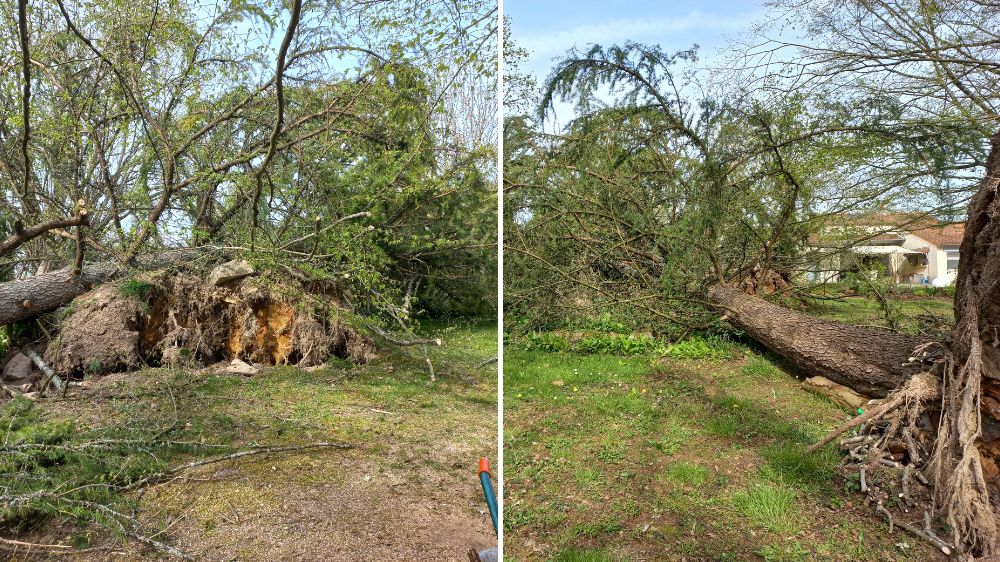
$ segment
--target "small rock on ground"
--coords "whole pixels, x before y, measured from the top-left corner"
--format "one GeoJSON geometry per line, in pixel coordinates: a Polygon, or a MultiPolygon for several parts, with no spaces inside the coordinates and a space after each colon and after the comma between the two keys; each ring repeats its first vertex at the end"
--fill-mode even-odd
{"type": "Polygon", "coordinates": [[[215,286],[220,286],[255,274],[256,272],[250,264],[243,260],[235,260],[221,264],[213,269],[208,279],[209,284],[215,286]]]}
{"type": "Polygon", "coordinates": [[[30,359],[22,353],[18,353],[3,367],[2,377],[4,381],[21,381],[32,376],[33,367],[30,359]]]}
{"type": "Polygon", "coordinates": [[[256,375],[259,370],[258,368],[238,358],[233,360],[225,370],[225,373],[247,375],[256,375]]]}

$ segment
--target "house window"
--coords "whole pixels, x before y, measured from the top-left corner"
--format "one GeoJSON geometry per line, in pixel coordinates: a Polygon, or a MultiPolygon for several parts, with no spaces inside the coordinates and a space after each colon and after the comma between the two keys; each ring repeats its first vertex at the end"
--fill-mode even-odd
{"type": "Polygon", "coordinates": [[[959,249],[956,245],[951,247],[946,247],[944,248],[947,258],[947,269],[949,273],[957,271],[959,262],[959,249]]]}

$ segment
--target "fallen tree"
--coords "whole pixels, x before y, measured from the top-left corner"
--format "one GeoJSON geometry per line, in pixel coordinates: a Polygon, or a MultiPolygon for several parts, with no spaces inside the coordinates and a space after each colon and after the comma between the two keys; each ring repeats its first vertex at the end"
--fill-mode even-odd
{"type": "Polygon", "coordinates": [[[724,309],[727,321],[733,326],[780,355],[811,376],[822,376],[870,397],[884,397],[920,369],[911,359],[915,348],[930,341],[925,338],[854,326],[818,318],[770,302],[759,296],[746,293],[734,287],[726,286],[715,286],[708,292],[709,300],[724,309]]]}
{"type": "MultiPolygon", "coordinates": [[[[82,267],[79,275],[73,275],[72,268],[67,268],[26,278],[0,283],[0,326],[10,324],[32,318],[66,305],[74,299],[100,284],[112,280],[130,270],[115,262],[88,263],[82,267]]],[[[169,267],[189,262],[204,251],[196,248],[183,248],[141,257],[136,260],[136,266],[140,269],[169,267]]]]}
{"type": "MultiPolygon", "coordinates": [[[[998,10],[981,2],[938,3],[931,11],[922,3],[889,1],[855,3],[777,2],[788,10],[760,27],[760,45],[740,51],[748,63],[711,95],[685,92],[696,61],[696,49],[668,53],[658,46],[630,42],[572,50],[554,66],[540,93],[537,114],[507,116],[504,145],[505,245],[507,315],[529,330],[606,316],[671,339],[719,327],[719,314],[811,376],[820,375],[881,400],[852,431],[868,432],[848,451],[851,462],[899,463],[900,454],[934,485],[933,505],[958,547],[986,554],[996,550],[996,523],[987,488],[1000,480],[1000,471],[990,459],[998,433],[987,424],[999,416],[1000,282],[997,187],[997,136],[990,157],[986,141],[997,127],[996,51],[998,10]],[[954,331],[939,341],[894,334],[894,314],[874,283],[866,283],[885,313],[887,331],[871,330],[810,318],[764,300],[773,273],[786,280],[869,267],[839,259],[879,237],[928,220],[938,227],[963,213],[956,204],[975,192],[962,245],[954,331]],[[540,126],[558,101],[576,103],[578,115],[556,134],[540,126]],[[783,26],[811,30],[794,45],[773,42],[772,31],[783,26]],[[929,450],[906,451],[918,429],[929,450]],[[777,73],[761,72],[787,47],[777,73]],[[972,172],[988,161],[983,181],[972,172]]],[[[876,513],[888,513],[878,497],[876,513]]]]}
{"type": "MultiPolygon", "coordinates": [[[[860,445],[852,449],[863,469],[874,462],[896,463],[889,454],[892,447],[909,448],[906,471],[914,467],[925,473],[932,487],[934,509],[951,530],[953,543],[981,555],[991,555],[998,549],[997,510],[990,497],[1000,493],[1000,471],[997,467],[1000,435],[995,429],[1000,409],[995,407],[996,381],[1000,381],[1000,131],[991,138],[992,147],[978,192],[972,197],[962,244],[954,308],[956,324],[947,342],[933,342],[927,339],[856,327],[804,315],[729,286],[715,286],[708,292],[709,300],[724,309],[726,320],[807,373],[821,375],[869,396],[889,398],[837,430],[821,444],[848,430],[862,427],[860,445]],[[913,441],[921,436],[928,455],[921,455],[913,441]],[[938,420],[928,433],[917,427],[928,420],[938,420]],[[924,373],[919,386],[907,383],[917,373],[924,373]]],[[[887,512],[879,499],[879,513],[887,512]]]]}

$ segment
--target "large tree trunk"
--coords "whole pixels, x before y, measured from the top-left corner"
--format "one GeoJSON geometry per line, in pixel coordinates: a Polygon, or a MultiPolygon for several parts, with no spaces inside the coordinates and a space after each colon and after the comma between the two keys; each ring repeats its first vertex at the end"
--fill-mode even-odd
{"type": "Polygon", "coordinates": [[[986,174],[970,203],[967,223],[960,250],[960,261],[955,302],[956,323],[949,342],[949,354],[943,364],[941,391],[941,414],[934,455],[929,467],[935,483],[935,502],[954,533],[955,541],[969,546],[976,552],[991,555],[997,552],[998,528],[995,508],[989,494],[997,489],[996,459],[991,457],[997,449],[995,437],[985,430],[982,406],[991,414],[990,382],[1000,379],[1000,193],[1000,131],[991,138],[992,149],[986,165],[986,174]],[[992,470],[984,472],[984,466],[991,466],[992,470]]]}
{"type": "MultiPolygon", "coordinates": [[[[930,405],[940,420],[934,440],[932,457],[924,468],[933,482],[936,514],[948,524],[954,544],[986,557],[997,552],[998,528],[993,494],[1000,494],[1000,433],[996,419],[1000,413],[1000,227],[1000,131],[991,138],[992,148],[978,192],[971,200],[962,244],[955,303],[955,326],[932,372],[940,378],[940,402],[930,405]]],[[[899,387],[916,369],[906,366],[916,346],[926,343],[925,339],[860,328],[814,318],[771,303],[730,286],[717,286],[709,291],[709,300],[727,310],[729,322],[810,374],[821,375],[863,393],[880,398],[899,387]]],[[[901,427],[897,420],[891,426],[892,430],[901,427]]]]}
{"type": "Polygon", "coordinates": [[[809,376],[822,376],[870,397],[883,397],[918,370],[913,367],[904,367],[912,356],[914,348],[929,341],[923,338],[863,328],[817,318],[771,303],[757,296],[747,294],[736,288],[727,286],[715,286],[709,292],[709,299],[726,310],[729,323],[743,331],[762,344],[787,359],[809,376]]]}
{"type": "MultiPolygon", "coordinates": [[[[128,271],[128,269],[113,263],[86,264],[77,277],[68,269],[42,274],[29,278],[0,283],[0,326],[28,319],[65,305],[94,286],[104,282],[128,271]]],[[[138,259],[136,264],[140,269],[169,267],[189,261],[202,252],[197,247],[167,251],[138,259]]]]}

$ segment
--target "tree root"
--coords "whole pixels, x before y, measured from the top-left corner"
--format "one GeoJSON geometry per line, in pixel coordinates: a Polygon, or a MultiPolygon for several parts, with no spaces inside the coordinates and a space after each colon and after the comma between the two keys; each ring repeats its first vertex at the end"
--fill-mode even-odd
{"type": "Polygon", "coordinates": [[[913,486],[920,485],[929,488],[930,481],[920,469],[927,467],[928,459],[921,442],[917,422],[924,413],[925,403],[937,401],[940,397],[938,378],[930,373],[922,373],[915,376],[880,403],[872,406],[864,413],[835,429],[808,450],[816,451],[853,428],[857,434],[846,436],[837,445],[846,453],[842,464],[847,468],[854,466],[857,470],[861,492],[878,516],[885,518],[890,533],[899,528],[928,543],[947,556],[957,552],[957,548],[936,535],[931,526],[930,511],[924,510],[923,528],[905,520],[902,516],[918,506],[917,495],[932,496],[932,490],[920,495],[913,486]],[[885,501],[891,497],[890,490],[895,490],[900,516],[894,517],[885,501]],[[886,482],[885,475],[894,475],[886,482]]]}
{"type": "MultiPolygon", "coordinates": [[[[920,373],[912,377],[897,391],[889,396],[886,400],[840,426],[828,434],[818,442],[808,448],[807,452],[815,452],[849,430],[867,423],[873,420],[885,417],[901,406],[913,403],[913,408],[919,409],[921,402],[939,397],[938,381],[936,377],[929,373],[920,373]]],[[[911,422],[916,423],[916,415],[911,422]]]]}

